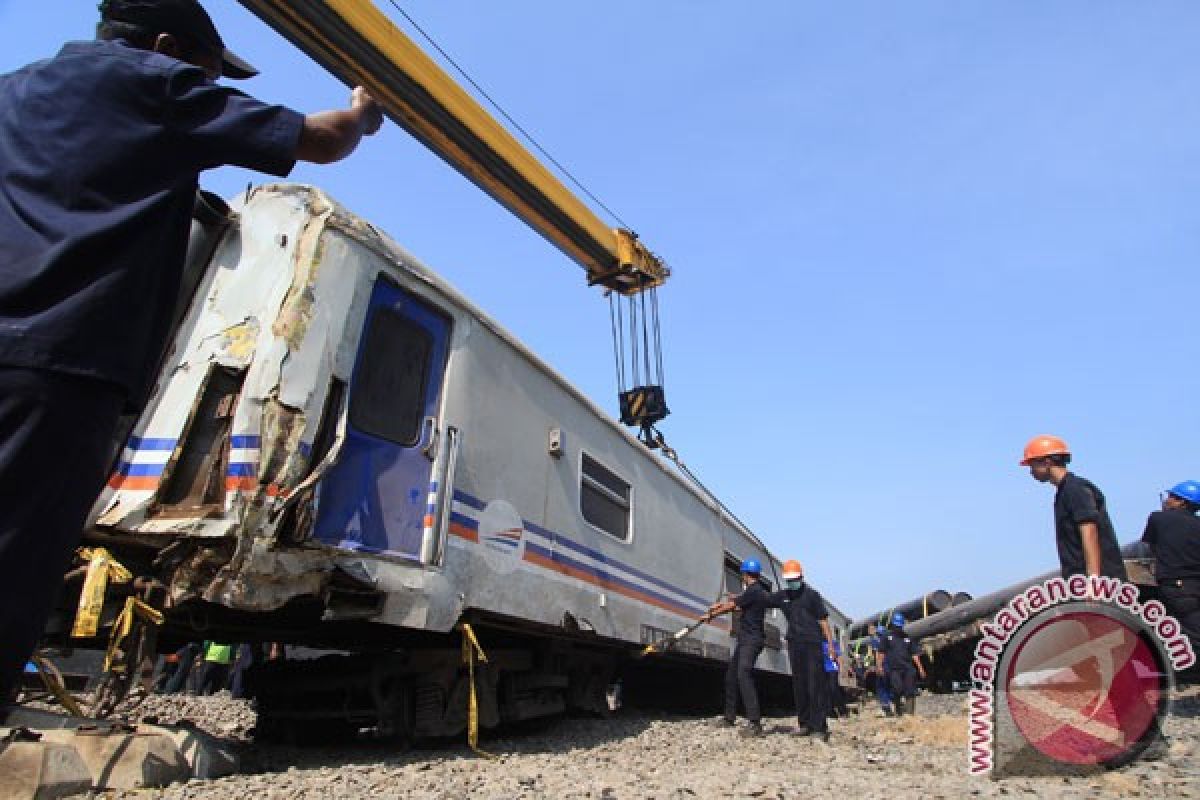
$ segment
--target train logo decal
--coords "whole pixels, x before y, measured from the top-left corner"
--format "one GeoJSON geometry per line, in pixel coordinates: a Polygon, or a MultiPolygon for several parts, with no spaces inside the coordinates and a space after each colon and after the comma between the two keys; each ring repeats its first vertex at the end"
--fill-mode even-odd
{"type": "MultiPolygon", "coordinates": [[[[648,573],[522,518],[511,504],[501,500],[484,501],[456,488],[449,532],[458,539],[479,544],[491,568],[504,572],[512,571],[522,562],[687,618],[697,617],[709,606],[708,601],[655,575],[648,573]]],[[[728,631],[727,623],[716,621],[710,624],[716,629],[728,631]]]]}
{"type": "Polygon", "coordinates": [[[524,556],[524,523],[515,508],[509,503],[503,500],[492,500],[486,504],[478,518],[478,542],[488,550],[502,554],[515,566],[524,556]]]}

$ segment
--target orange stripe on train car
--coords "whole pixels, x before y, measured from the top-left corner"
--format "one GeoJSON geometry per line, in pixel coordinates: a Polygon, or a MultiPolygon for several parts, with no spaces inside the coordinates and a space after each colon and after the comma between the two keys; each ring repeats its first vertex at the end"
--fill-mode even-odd
{"type": "Polygon", "coordinates": [[[114,473],[110,478],[108,482],[108,486],[113,489],[130,491],[138,491],[153,490],[158,488],[160,481],[159,476],[124,476],[114,473]]]}
{"type": "Polygon", "coordinates": [[[524,555],[525,560],[534,564],[586,582],[648,604],[669,612],[688,618],[691,612],[681,611],[679,607],[632,589],[598,577],[532,552],[528,551],[524,555]]]}
{"type": "Polygon", "coordinates": [[[449,532],[454,535],[472,542],[478,542],[478,535],[477,531],[471,529],[458,522],[452,521],[449,526],[449,532]]]}

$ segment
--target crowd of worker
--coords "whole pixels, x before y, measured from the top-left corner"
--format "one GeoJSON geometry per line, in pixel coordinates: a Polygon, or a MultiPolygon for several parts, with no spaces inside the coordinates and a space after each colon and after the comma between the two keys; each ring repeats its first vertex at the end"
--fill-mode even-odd
{"type": "Polygon", "coordinates": [[[283,659],[285,655],[285,647],[280,643],[261,644],[255,643],[232,644],[206,640],[202,643],[190,642],[173,652],[160,657],[156,670],[154,686],[157,691],[166,694],[184,693],[198,695],[210,695],[226,689],[236,698],[246,698],[251,695],[247,675],[256,664],[283,659]]]}
{"type": "MultiPolygon", "coordinates": [[[[750,738],[763,735],[760,707],[753,674],[755,664],[766,643],[765,616],[768,609],[781,609],[787,621],[787,650],[791,670],[798,735],[829,739],[828,717],[847,713],[839,676],[842,655],[820,593],[806,584],[800,562],[791,559],[783,564],[784,589],[772,592],[765,585],[759,560],[747,559],[740,566],[743,591],[709,608],[707,617],[739,611],[736,643],[725,674],[725,713],[713,722],[718,727],[735,727],[739,701],[747,722],[739,733],[750,738]]],[[[1091,482],[1067,470],[1072,457],[1065,440],[1044,434],[1027,442],[1021,462],[1035,480],[1055,485],[1054,517],[1061,576],[1090,575],[1129,579],[1103,493],[1091,482]]],[[[1166,611],[1177,619],[1196,652],[1200,653],[1200,494],[1200,481],[1182,481],[1162,493],[1161,509],[1150,514],[1142,538],[1153,554],[1155,579],[1166,611]]],[[[891,717],[914,712],[918,681],[927,679],[918,644],[905,633],[905,616],[894,612],[886,626],[871,629],[868,652],[848,655],[854,662],[850,668],[858,687],[873,687],[883,713],[891,717]]]]}
{"type": "Polygon", "coordinates": [[[842,683],[842,674],[854,675],[857,686],[875,685],[882,712],[889,716],[914,712],[918,678],[926,678],[917,643],[904,633],[905,617],[897,612],[882,629],[871,632],[869,654],[844,653],[829,620],[826,604],[818,591],[805,582],[802,565],[794,559],[783,563],[784,588],[769,592],[764,582],[760,561],[748,558],[739,565],[743,591],[709,608],[707,617],[738,611],[735,645],[725,675],[724,713],[712,723],[718,727],[735,727],[740,703],[747,720],[738,733],[747,737],[764,736],[759,700],[752,670],[766,643],[765,619],[768,609],[780,609],[787,623],[785,636],[792,680],[794,705],[798,723],[794,734],[829,741],[828,718],[846,716],[850,713],[842,683]]]}

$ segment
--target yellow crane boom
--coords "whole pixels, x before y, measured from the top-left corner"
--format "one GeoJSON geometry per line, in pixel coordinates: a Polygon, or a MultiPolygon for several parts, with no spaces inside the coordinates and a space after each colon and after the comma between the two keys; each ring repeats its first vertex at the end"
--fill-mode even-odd
{"type": "Polygon", "coordinates": [[[344,83],[365,86],[391,119],[587,270],[589,284],[599,284],[626,296],[663,284],[670,269],[628,230],[610,228],[369,0],[239,0],[246,7],[344,83]]]}

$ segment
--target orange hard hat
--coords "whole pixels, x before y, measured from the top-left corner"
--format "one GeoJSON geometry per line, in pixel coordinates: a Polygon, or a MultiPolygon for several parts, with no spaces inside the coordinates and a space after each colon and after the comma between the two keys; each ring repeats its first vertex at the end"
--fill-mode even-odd
{"type": "Polygon", "coordinates": [[[782,569],[782,577],[786,580],[802,577],[803,573],[802,565],[799,561],[792,559],[784,562],[782,569]]]}
{"type": "Polygon", "coordinates": [[[1054,455],[1070,455],[1069,447],[1063,439],[1052,435],[1041,435],[1033,438],[1025,445],[1021,466],[1028,466],[1031,459],[1054,455]]]}

